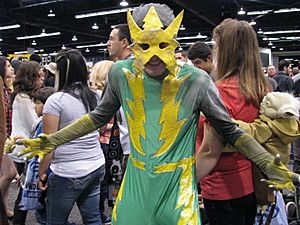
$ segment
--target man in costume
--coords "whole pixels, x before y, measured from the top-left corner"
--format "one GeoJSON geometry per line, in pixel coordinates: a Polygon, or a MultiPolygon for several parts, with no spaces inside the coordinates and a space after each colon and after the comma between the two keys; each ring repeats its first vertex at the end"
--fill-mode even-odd
{"type": "Polygon", "coordinates": [[[275,163],[272,156],[268,153],[252,138],[234,124],[230,119],[220,99],[217,89],[208,74],[186,64],[180,65],[176,64],[174,52],[179,43],[175,40],[183,15],[183,11],[173,20],[173,13],[166,5],[154,4],[147,4],[135,10],[132,16],[129,11],[127,17],[133,43],[132,50],[136,56],[134,60],[119,61],[114,64],[110,72],[107,87],[101,103],[96,110],[86,115],[58,132],[35,139],[20,140],[18,144],[23,144],[28,147],[23,153],[30,153],[27,157],[37,155],[41,156],[54,150],[57,146],[84,135],[106,124],[121,105],[125,112],[129,130],[131,143],[131,154],[129,158],[126,172],[112,215],[112,224],[117,225],[197,225],[201,224],[199,212],[198,197],[195,175],[195,161],[194,154],[197,124],[201,110],[220,135],[258,165],[269,177],[280,188],[291,184],[292,180],[299,180],[299,176],[290,172],[281,163],[275,163]]]}

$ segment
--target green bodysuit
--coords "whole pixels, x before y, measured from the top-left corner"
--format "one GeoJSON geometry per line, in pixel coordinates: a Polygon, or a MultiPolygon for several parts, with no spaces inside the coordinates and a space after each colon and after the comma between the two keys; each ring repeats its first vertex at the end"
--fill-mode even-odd
{"type": "Polygon", "coordinates": [[[90,113],[93,120],[101,127],[118,109],[122,104],[127,120],[131,144],[131,154],[128,161],[127,168],[115,206],[113,210],[112,225],[197,225],[201,224],[198,202],[198,193],[196,185],[195,166],[195,147],[196,133],[200,111],[202,111],[219,133],[222,133],[226,140],[233,144],[242,132],[229,118],[214,84],[211,79],[205,72],[188,65],[179,66],[175,77],[169,75],[156,80],[145,73],[136,75],[132,66],[133,60],[116,62],[111,69],[105,95],[101,103],[96,110],[90,113]]]}

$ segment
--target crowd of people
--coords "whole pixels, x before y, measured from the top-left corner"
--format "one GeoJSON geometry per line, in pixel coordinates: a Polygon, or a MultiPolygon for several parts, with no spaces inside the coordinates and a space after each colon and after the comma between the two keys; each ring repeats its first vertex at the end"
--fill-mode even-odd
{"type": "MultiPolygon", "coordinates": [[[[293,135],[294,168],[296,173],[289,171],[276,155],[269,152],[250,135],[239,127],[232,119],[239,120],[251,124],[259,118],[261,105],[266,94],[273,91],[288,93],[299,98],[300,82],[299,69],[292,77],[291,62],[284,60],[280,61],[277,68],[271,64],[267,69],[268,77],[263,72],[256,34],[248,22],[227,18],[214,29],[213,36],[215,43],[212,47],[202,42],[196,42],[186,51],[179,48],[176,38],[183,16],[183,11],[175,18],[171,9],[165,5],[151,3],[142,6],[127,14],[128,23],[115,26],[109,36],[107,44],[109,59],[97,62],[89,72],[85,60],[80,51],[72,49],[60,50],[55,61],[43,66],[40,57],[34,55],[28,60],[0,58],[1,113],[0,130],[1,134],[0,151],[5,150],[0,159],[0,204],[2,224],[9,220],[15,225],[26,225],[27,208],[22,207],[26,194],[23,176],[27,176],[28,161],[32,156],[38,165],[37,184],[41,194],[38,198],[39,203],[43,200],[42,207],[35,208],[37,224],[57,225],[72,224],[67,220],[76,202],[84,224],[145,225],[201,224],[220,225],[251,225],[255,223],[258,201],[256,193],[254,168],[268,177],[265,183],[277,190],[288,188],[294,190],[293,182],[300,183],[300,125],[293,135]],[[119,178],[120,184],[111,215],[106,215],[105,202],[111,193],[109,182],[117,182],[119,178]],[[13,211],[8,206],[8,191],[13,180],[20,184],[13,211]],[[198,194],[203,199],[204,209],[200,214],[198,194]],[[120,147],[111,141],[112,137],[119,138],[120,147]],[[120,158],[119,149],[123,152],[120,158]]],[[[289,118],[284,118],[277,123],[284,123],[289,118]]]]}

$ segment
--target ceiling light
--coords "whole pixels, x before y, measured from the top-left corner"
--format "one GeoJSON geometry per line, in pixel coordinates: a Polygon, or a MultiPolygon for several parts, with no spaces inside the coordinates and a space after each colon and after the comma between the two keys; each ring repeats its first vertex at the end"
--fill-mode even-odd
{"type": "Polygon", "coordinates": [[[76,36],[74,35],[72,39],[72,41],[77,41],[78,40],[76,36]]]}
{"type": "MultiPolygon", "coordinates": [[[[21,51],[17,52],[14,52],[14,54],[28,54],[30,52],[26,51],[21,51]]],[[[35,53],[38,53],[38,50],[34,50],[35,53]]]]}
{"type": "Polygon", "coordinates": [[[61,49],[64,50],[66,49],[66,46],[64,45],[62,45],[61,49]]]}
{"type": "Polygon", "coordinates": [[[256,25],[256,22],[254,20],[250,20],[252,21],[248,23],[252,26],[256,25]]]}
{"type": "Polygon", "coordinates": [[[18,24],[14,24],[12,25],[4,26],[0,26],[0,30],[4,30],[18,28],[21,26],[18,24]]]}
{"type": "Polygon", "coordinates": [[[92,44],[88,45],[76,46],[76,48],[83,48],[96,47],[100,47],[107,46],[107,44],[101,43],[97,44],[92,44]]]}
{"type": "Polygon", "coordinates": [[[276,41],[281,39],[279,38],[270,38],[264,37],[263,40],[266,41],[276,41]]]}
{"type": "Polygon", "coordinates": [[[34,46],[38,44],[36,43],[34,39],[31,44],[32,45],[34,46]]]}
{"type": "Polygon", "coordinates": [[[290,40],[300,40],[300,37],[299,36],[295,37],[297,36],[293,37],[285,37],[285,39],[290,40]]]}
{"type": "Polygon", "coordinates": [[[89,48],[86,48],[85,52],[90,52],[89,48]]]}
{"type": "Polygon", "coordinates": [[[51,17],[55,17],[55,13],[50,9],[48,15],[46,16],[51,17]]]}
{"type": "Polygon", "coordinates": [[[194,36],[186,37],[179,37],[175,38],[178,40],[182,40],[197,39],[204,39],[208,37],[205,35],[201,35],[199,32],[198,35],[194,36]]]}
{"type": "Polygon", "coordinates": [[[0,50],[0,55],[2,55],[2,52],[0,50]]]}
{"type": "Polygon", "coordinates": [[[243,8],[242,6],[238,12],[238,15],[244,15],[246,13],[243,8]]]}
{"type": "Polygon", "coordinates": [[[279,48],[280,51],[285,50],[283,48],[279,48]]]}
{"type": "Polygon", "coordinates": [[[44,52],[44,49],[39,49],[39,52],[44,52]]]}
{"type": "Polygon", "coordinates": [[[265,34],[278,34],[293,33],[300,33],[300,30],[287,30],[283,31],[274,31],[262,32],[265,34]]]}
{"type": "Polygon", "coordinates": [[[4,41],[3,40],[0,36],[0,42],[4,41]]]}
{"type": "Polygon", "coordinates": [[[268,44],[268,46],[272,46],[274,44],[270,41],[268,44]]]}
{"type": "Polygon", "coordinates": [[[267,14],[273,10],[264,10],[262,11],[251,11],[247,12],[247,15],[262,15],[267,14]]]}
{"type": "Polygon", "coordinates": [[[118,25],[111,25],[111,27],[110,25],[111,29],[113,29],[118,25]]]}
{"type": "Polygon", "coordinates": [[[122,0],[120,3],[120,5],[124,7],[128,6],[128,2],[126,0],[122,0]]]}
{"type": "Polygon", "coordinates": [[[299,12],[300,10],[300,8],[289,8],[287,9],[280,9],[273,12],[276,13],[284,13],[295,12],[299,12]]]}
{"type": "Polygon", "coordinates": [[[183,31],[186,30],[186,29],[183,24],[182,24],[179,29],[179,30],[183,31]]]}
{"type": "Polygon", "coordinates": [[[256,33],[260,34],[264,34],[264,33],[261,28],[260,28],[258,32],[256,33]]]}
{"type": "Polygon", "coordinates": [[[99,27],[96,22],[95,24],[94,22],[94,26],[93,24],[92,29],[96,29],[94,30],[99,29],[99,27]]]}
{"type": "Polygon", "coordinates": [[[34,39],[35,38],[47,37],[52,36],[57,36],[61,34],[60,32],[46,33],[41,32],[43,33],[36,35],[30,35],[26,36],[16,37],[17,40],[34,39]]]}
{"type": "Polygon", "coordinates": [[[276,48],[274,45],[270,48],[274,48],[272,49],[276,48]]]}
{"type": "Polygon", "coordinates": [[[131,11],[135,10],[137,7],[133,7],[129,8],[125,8],[110,10],[94,12],[90,13],[82,14],[75,15],[76,20],[77,19],[80,19],[90,17],[101,16],[105,15],[116,14],[124,12],[131,11]]]}

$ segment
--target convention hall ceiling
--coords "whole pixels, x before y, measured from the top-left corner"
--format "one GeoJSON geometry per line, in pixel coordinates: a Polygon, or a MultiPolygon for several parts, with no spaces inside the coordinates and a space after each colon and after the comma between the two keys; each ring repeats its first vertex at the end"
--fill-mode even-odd
{"type": "Polygon", "coordinates": [[[86,54],[97,54],[104,50],[112,26],[121,23],[126,23],[126,14],[124,8],[133,8],[138,6],[142,3],[154,2],[167,4],[177,14],[183,9],[185,10],[183,26],[178,35],[179,42],[183,48],[187,48],[192,43],[198,40],[211,42],[212,29],[224,19],[230,17],[255,22],[254,28],[257,33],[260,46],[264,48],[269,48],[276,54],[300,56],[300,1],[292,0],[167,0],[161,1],[149,0],[128,0],[129,6],[120,6],[120,2],[125,0],[7,0],[1,0],[0,11],[0,48],[2,54],[12,53],[29,50],[34,50],[43,54],[57,52],[63,47],[79,48],[86,54]],[[245,12],[242,16],[237,13],[242,7],[245,12]],[[56,16],[48,16],[50,9],[56,16]],[[12,25],[16,28],[5,29],[12,25]],[[91,28],[96,24],[98,29],[91,28]]]}

